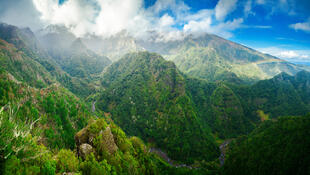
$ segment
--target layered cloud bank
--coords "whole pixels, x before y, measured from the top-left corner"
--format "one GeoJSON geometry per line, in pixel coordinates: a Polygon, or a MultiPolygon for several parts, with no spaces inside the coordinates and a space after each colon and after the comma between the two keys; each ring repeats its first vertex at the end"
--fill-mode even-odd
{"type": "MultiPolygon", "coordinates": [[[[109,37],[120,32],[124,31],[135,37],[145,39],[152,37],[150,34],[155,33],[159,34],[161,40],[171,40],[180,39],[189,34],[199,35],[205,33],[212,33],[226,38],[230,38],[237,34],[239,30],[263,30],[267,33],[275,27],[272,23],[264,23],[260,22],[282,13],[288,16],[294,16],[299,19],[284,25],[281,29],[285,28],[292,33],[297,32],[303,32],[307,34],[310,32],[310,1],[306,0],[277,0],[273,1],[261,0],[197,0],[197,4],[202,6],[205,4],[212,4],[207,7],[191,7],[189,1],[185,0],[83,0],[0,0],[0,22],[4,22],[22,27],[29,27],[36,31],[49,25],[62,25],[68,28],[78,37],[89,35],[95,35],[103,37],[109,37]],[[251,22],[254,17],[259,23],[251,22]],[[146,6],[145,2],[152,2],[146,6]]],[[[285,57],[275,50],[273,55],[285,57]]],[[[246,40],[247,36],[240,38],[246,40]]]]}
{"type": "Polygon", "coordinates": [[[243,20],[240,18],[229,20],[225,20],[226,16],[233,12],[238,0],[220,0],[214,9],[204,9],[197,12],[192,12],[190,7],[182,1],[172,0],[157,0],[152,6],[145,8],[143,0],[68,0],[60,5],[57,0],[32,0],[33,3],[38,12],[40,12],[40,18],[44,24],[62,24],[71,29],[73,33],[79,36],[87,34],[93,34],[103,36],[110,36],[124,30],[137,37],[145,37],[149,31],[165,32],[171,38],[176,38],[182,36],[182,33],[194,33],[196,34],[208,32],[217,34],[227,38],[232,36],[231,32],[237,28],[241,27],[243,20]]]}
{"type": "MultiPolygon", "coordinates": [[[[155,31],[164,33],[171,38],[176,38],[189,33],[193,34],[208,33],[213,33],[226,38],[233,36],[233,31],[239,28],[245,28],[250,26],[243,24],[247,17],[256,15],[252,8],[260,5],[272,8],[270,13],[274,13],[277,11],[286,11],[290,14],[296,14],[296,8],[290,8],[297,5],[289,0],[278,0],[280,2],[260,0],[217,0],[213,8],[194,10],[182,0],[155,0],[151,6],[145,7],[144,0],[48,0],[10,0],[10,1],[0,1],[0,21],[7,22],[15,25],[24,26],[29,26],[35,29],[52,24],[64,25],[70,29],[75,35],[80,36],[87,34],[93,34],[103,36],[110,36],[124,30],[135,36],[144,37],[151,31],[155,31]],[[237,9],[244,13],[236,12],[237,9]]],[[[291,29],[309,31],[309,21],[291,24],[291,29]]],[[[201,0],[201,4],[206,3],[201,0]]]]}

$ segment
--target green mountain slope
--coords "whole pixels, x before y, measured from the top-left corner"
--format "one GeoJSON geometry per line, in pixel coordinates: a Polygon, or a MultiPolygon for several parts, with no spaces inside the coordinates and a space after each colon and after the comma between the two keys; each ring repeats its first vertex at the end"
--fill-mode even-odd
{"type": "Polygon", "coordinates": [[[211,34],[206,34],[201,36],[195,36],[189,35],[180,40],[156,42],[152,41],[142,41],[138,43],[143,45],[146,50],[162,54],[165,58],[174,62],[180,70],[187,74],[197,78],[205,79],[210,81],[223,80],[228,80],[233,82],[242,80],[249,83],[271,78],[279,73],[284,72],[293,75],[304,69],[308,70],[310,68],[300,67],[269,55],[263,54],[254,50],[211,34]]]}
{"type": "MultiPolygon", "coordinates": [[[[196,123],[188,120],[187,116],[193,116],[200,128],[210,135],[210,131],[216,138],[223,139],[232,138],[251,132],[260,122],[269,118],[296,114],[303,115],[310,111],[309,102],[309,73],[304,71],[299,72],[295,76],[291,76],[284,73],[277,76],[272,79],[261,81],[252,85],[240,85],[225,83],[210,83],[206,81],[188,77],[183,75],[174,67],[173,63],[165,61],[156,61],[155,55],[146,52],[142,53],[135,53],[127,55],[125,57],[108,68],[103,77],[102,83],[105,89],[98,101],[99,108],[111,113],[113,120],[125,130],[130,135],[137,135],[141,137],[146,141],[155,142],[157,146],[167,151],[171,157],[178,159],[178,157],[173,157],[175,148],[178,142],[174,138],[183,139],[184,134],[179,135],[173,135],[173,139],[166,135],[166,133],[175,133],[180,128],[187,127],[187,121],[190,135],[198,132],[193,129],[196,123]],[[173,118],[185,115],[185,120],[177,124],[178,119],[173,118]],[[170,141],[176,143],[169,147],[170,141]]],[[[187,153],[191,156],[194,153],[187,153]]]]}
{"type": "Polygon", "coordinates": [[[278,119],[278,121],[269,121],[264,123],[247,137],[240,138],[230,145],[231,149],[228,153],[227,159],[224,165],[224,174],[299,174],[309,174],[310,168],[309,166],[310,162],[310,157],[308,156],[310,153],[309,146],[310,148],[309,130],[310,120],[309,115],[304,117],[287,117],[278,119]]]}
{"type": "MultiPolygon", "coordinates": [[[[70,75],[63,71],[57,63],[49,55],[45,50],[40,44],[33,33],[28,29],[20,29],[14,26],[0,23],[0,38],[11,44],[13,44],[16,49],[17,50],[13,52],[19,54],[23,57],[27,57],[27,59],[19,59],[20,65],[26,65],[33,64],[40,65],[36,71],[40,71],[40,73],[31,72],[32,75],[28,75],[31,68],[28,70],[23,69],[19,69],[11,70],[15,67],[10,63],[10,65],[6,70],[15,75],[18,74],[22,75],[24,74],[29,76],[29,78],[37,78],[37,80],[43,79],[39,77],[38,78],[34,76],[39,75],[43,75],[50,74],[52,79],[59,82],[71,91],[80,96],[88,96],[94,89],[94,85],[85,81],[85,80],[70,76],[70,75]]],[[[12,62],[13,59],[6,55],[11,52],[6,50],[12,47],[10,46],[2,47],[3,57],[4,62],[12,62]]],[[[29,80],[30,81],[37,81],[35,80],[29,80]]],[[[18,76],[15,78],[19,78],[18,76]]]]}
{"type": "Polygon", "coordinates": [[[98,54],[88,49],[84,43],[81,38],[77,38],[71,33],[63,26],[49,26],[42,30],[37,34],[43,48],[47,50],[48,54],[53,58],[62,69],[73,77],[75,77],[89,81],[91,80],[103,71],[103,69],[112,62],[106,57],[98,54]]]}
{"type": "Polygon", "coordinates": [[[206,81],[192,78],[187,78],[186,87],[187,92],[189,93],[194,104],[194,109],[201,121],[201,123],[207,126],[210,126],[214,135],[221,139],[230,138],[238,136],[244,134],[248,131],[252,130],[255,125],[250,117],[246,115],[244,108],[247,108],[241,103],[242,99],[238,96],[230,86],[223,83],[210,83],[206,81]]]}
{"type": "Polygon", "coordinates": [[[202,159],[211,160],[217,157],[218,150],[207,126],[203,127],[193,108],[191,99],[187,94],[185,87],[185,79],[172,62],[167,62],[159,55],[146,52],[140,52],[126,55],[119,61],[111,65],[103,75],[102,83],[105,89],[98,100],[98,105],[100,109],[111,113],[113,119],[124,131],[130,135],[137,135],[147,141],[154,142],[156,146],[166,151],[171,158],[187,162],[193,162],[194,159],[202,159]]]}
{"type": "Polygon", "coordinates": [[[37,87],[42,87],[53,82],[53,79],[50,73],[40,64],[29,57],[21,51],[18,51],[18,50],[14,45],[10,44],[5,41],[0,39],[0,61],[1,67],[0,69],[5,70],[6,70],[12,74],[17,80],[22,81],[28,82],[30,86],[31,85],[37,87]]]}
{"type": "Polygon", "coordinates": [[[251,86],[245,87],[233,87],[234,91],[240,98],[243,106],[248,117],[257,116],[257,111],[260,110],[267,114],[272,118],[275,118],[279,116],[294,115],[304,115],[310,110],[309,101],[309,80],[310,73],[308,72],[302,71],[293,76],[284,73],[280,74],[269,80],[264,80],[257,83],[251,86]]]}
{"type": "Polygon", "coordinates": [[[278,75],[272,79],[259,81],[253,85],[241,85],[222,83],[209,83],[205,81],[191,78],[187,78],[186,86],[186,90],[190,95],[194,105],[193,109],[196,111],[198,118],[200,118],[203,124],[211,127],[213,133],[220,138],[229,138],[236,137],[242,134],[246,134],[253,130],[257,124],[267,119],[273,119],[284,116],[293,115],[304,115],[310,112],[309,99],[309,90],[310,72],[302,71],[293,76],[283,73],[278,75]]]}
{"type": "MultiPolygon", "coordinates": [[[[290,63],[267,54],[265,54],[244,46],[224,39],[215,35],[209,34],[205,34],[197,36],[184,34],[178,38],[168,38],[161,33],[149,31],[148,38],[136,38],[129,35],[125,30],[107,38],[103,38],[96,36],[88,36],[80,39],[88,48],[99,55],[103,54],[115,61],[119,60],[123,55],[129,52],[145,51],[154,52],[162,55],[165,59],[173,61],[181,71],[191,76],[211,81],[215,81],[222,80],[239,84],[242,83],[254,83],[260,80],[268,79],[282,72],[293,75],[302,70],[310,70],[308,66],[300,66],[290,63]]],[[[50,26],[39,32],[40,38],[45,47],[49,49],[51,54],[62,52],[67,49],[76,38],[69,30],[62,26],[50,26]]]]}
{"type": "Polygon", "coordinates": [[[36,126],[41,132],[43,139],[38,141],[52,148],[74,148],[74,133],[78,130],[82,128],[87,124],[87,121],[91,116],[90,112],[86,109],[89,108],[75,96],[67,90],[63,88],[58,84],[53,84],[41,89],[33,88],[26,83],[17,81],[13,76],[3,72],[1,75],[1,90],[0,102],[2,107],[7,105],[14,109],[15,117],[24,122],[32,120],[33,121],[40,118],[39,122],[36,126]]]}
{"type": "MultiPolygon", "coordinates": [[[[203,169],[192,170],[187,168],[176,168],[171,166],[156,155],[150,152],[148,147],[137,137],[127,137],[123,131],[108,118],[104,119],[98,119],[94,114],[89,111],[89,107],[80,99],[67,90],[56,84],[51,85],[46,88],[39,89],[30,87],[26,83],[17,81],[3,70],[0,75],[0,156],[0,174],[61,174],[66,173],[99,174],[188,174],[205,173],[203,169]]],[[[101,115],[101,112],[95,115],[101,115]]]]}

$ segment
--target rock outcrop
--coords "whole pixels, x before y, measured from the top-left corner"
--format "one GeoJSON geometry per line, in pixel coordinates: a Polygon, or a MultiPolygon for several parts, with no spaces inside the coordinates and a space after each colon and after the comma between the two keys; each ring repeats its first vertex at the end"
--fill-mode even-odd
{"type": "Polygon", "coordinates": [[[91,154],[94,150],[92,146],[86,143],[83,143],[83,144],[79,146],[79,148],[78,152],[79,156],[80,156],[84,159],[86,159],[87,155],[91,154]]]}
{"type": "Polygon", "coordinates": [[[118,147],[115,142],[114,137],[109,126],[102,126],[101,123],[96,123],[96,122],[92,124],[91,124],[85,128],[79,131],[75,136],[75,141],[77,146],[77,150],[78,156],[82,157],[82,159],[85,159],[88,155],[92,153],[96,154],[96,151],[100,152],[104,151],[111,155],[117,151],[118,147]]]}

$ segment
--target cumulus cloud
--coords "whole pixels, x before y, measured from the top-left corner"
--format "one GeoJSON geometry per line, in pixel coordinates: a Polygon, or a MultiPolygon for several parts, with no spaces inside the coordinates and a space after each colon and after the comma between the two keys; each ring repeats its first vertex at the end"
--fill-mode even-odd
{"type": "Polygon", "coordinates": [[[270,47],[266,48],[258,48],[257,50],[261,51],[261,52],[269,54],[285,60],[295,62],[310,62],[310,50],[291,50],[275,47],[270,47]]]}
{"type": "Polygon", "coordinates": [[[211,17],[204,18],[204,19],[200,21],[190,21],[188,24],[184,25],[184,32],[187,33],[202,34],[206,32],[213,33],[219,35],[223,37],[228,38],[232,37],[234,35],[230,32],[238,28],[240,28],[242,23],[243,23],[243,19],[241,18],[236,19],[222,23],[216,24],[212,24],[212,20],[211,17]]]}
{"type": "Polygon", "coordinates": [[[104,37],[108,37],[123,31],[135,37],[140,37],[144,38],[154,31],[166,36],[166,39],[174,39],[182,37],[187,34],[191,34],[212,33],[217,34],[226,38],[233,36],[232,31],[242,26],[243,20],[242,18],[231,19],[227,20],[227,16],[236,9],[237,0],[220,0],[214,9],[203,9],[199,11],[193,11],[183,0],[158,0],[151,6],[147,8],[144,7],[144,0],[67,0],[60,4],[58,0],[13,0],[11,1],[0,1],[0,20],[15,25],[22,25],[31,27],[33,29],[37,29],[51,24],[56,25],[64,25],[73,33],[78,37],[90,34],[98,35],[104,37]],[[17,11],[23,12],[17,16],[17,11]]]}
{"type": "Polygon", "coordinates": [[[247,0],[244,6],[244,13],[246,17],[250,15],[255,15],[255,14],[252,10],[252,0],[248,0],[248,2],[247,0]]]}
{"type": "Polygon", "coordinates": [[[219,0],[219,1],[216,6],[215,9],[215,15],[217,20],[224,20],[228,14],[229,14],[235,10],[236,8],[237,0],[219,0]]]}
{"type": "Polygon", "coordinates": [[[30,27],[33,29],[38,29],[42,27],[41,21],[40,21],[39,17],[39,13],[34,6],[32,2],[32,0],[0,0],[0,21],[6,23],[13,24],[20,27],[30,27]]]}
{"type": "Polygon", "coordinates": [[[120,0],[107,0],[103,1],[91,0],[69,0],[65,2],[61,5],[58,4],[58,0],[33,0],[33,2],[38,11],[41,13],[41,18],[45,23],[50,24],[63,24],[73,30],[74,33],[78,35],[82,35],[86,33],[94,33],[100,35],[111,35],[126,29],[135,21],[141,22],[141,19],[139,17],[140,10],[142,6],[142,0],[128,0],[124,1],[120,0]]]}
{"type": "Polygon", "coordinates": [[[289,50],[291,51],[283,51],[279,53],[278,54],[279,57],[282,58],[288,58],[289,59],[299,57],[299,53],[298,55],[295,51],[289,50]]]}
{"type": "Polygon", "coordinates": [[[310,32],[310,18],[305,22],[301,23],[291,24],[289,27],[296,30],[301,30],[306,32],[310,32]]]}

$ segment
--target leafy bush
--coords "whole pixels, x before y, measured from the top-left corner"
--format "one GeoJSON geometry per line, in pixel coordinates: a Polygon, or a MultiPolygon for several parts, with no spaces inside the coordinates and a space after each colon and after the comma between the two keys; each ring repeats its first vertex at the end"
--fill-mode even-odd
{"type": "Polygon", "coordinates": [[[71,150],[61,149],[56,156],[56,160],[57,172],[62,172],[60,173],[67,172],[77,172],[79,168],[79,161],[75,156],[75,155],[71,150]]]}

